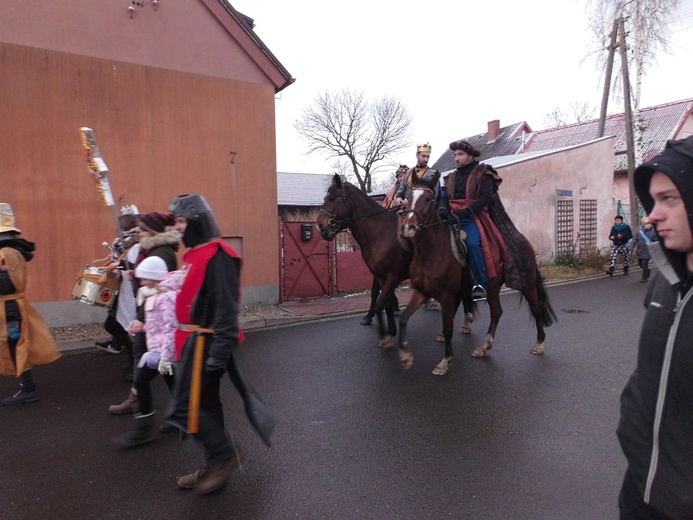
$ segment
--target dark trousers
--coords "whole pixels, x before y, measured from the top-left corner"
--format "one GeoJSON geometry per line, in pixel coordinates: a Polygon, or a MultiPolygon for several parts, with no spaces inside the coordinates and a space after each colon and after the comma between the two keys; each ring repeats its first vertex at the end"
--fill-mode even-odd
{"type": "Polygon", "coordinates": [[[191,436],[203,446],[205,466],[207,468],[224,461],[234,456],[235,452],[231,439],[226,430],[222,405],[219,393],[222,373],[205,374],[203,378],[203,388],[200,401],[199,422],[199,432],[191,436]]]}
{"type": "MultiPolygon", "coordinates": [[[[133,369],[133,374],[135,379],[137,378],[137,374],[140,369],[137,366],[141,358],[147,350],[145,333],[141,332],[134,335],[132,341],[132,353],[131,360],[128,360],[129,367],[133,369]]],[[[126,371],[125,367],[123,370],[126,371]]]]}
{"type": "MultiPolygon", "coordinates": [[[[150,384],[151,382],[159,373],[157,369],[150,368],[146,366],[144,366],[138,369],[136,377],[134,381],[134,387],[137,391],[140,414],[147,415],[153,411],[153,402],[150,384]]],[[[174,378],[170,375],[163,375],[164,380],[170,392],[172,390],[174,378]]]]}
{"type": "MultiPolygon", "coordinates": [[[[36,390],[36,386],[31,369],[29,369],[20,374],[19,379],[20,385],[22,390],[26,392],[32,392],[36,390]]],[[[18,339],[8,341],[8,345],[12,361],[16,368],[16,347],[19,341],[19,337],[18,339]]],[[[21,321],[20,324],[21,327],[21,321]]]]}
{"type": "Polygon", "coordinates": [[[127,331],[123,327],[117,320],[114,316],[109,313],[104,323],[104,328],[113,338],[113,342],[117,346],[123,346],[130,342],[130,337],[127,331]]]}
{"type": "Polygon", "coordinates": [[[659,512],[644,502],[643,496],[629,470],[627,470],[624,479],[619,497],[620,520],[672,520],[670,517],[659,512]]]}
{"type": "Polygon", "coordinates": [[[645,280],[649,279],[650,276],[649,259],[640,259],[639,257],[638,261],[638,265],[642,268],[642,278],[645,280]]]}

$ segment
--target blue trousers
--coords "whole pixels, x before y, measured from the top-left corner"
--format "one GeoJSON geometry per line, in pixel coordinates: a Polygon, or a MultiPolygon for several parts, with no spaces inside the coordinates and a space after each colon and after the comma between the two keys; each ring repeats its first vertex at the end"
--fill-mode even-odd
{"type": "Polygon", "coordinates": [[[484,257],[481,242],[481,237],[478,229],[474,221],[470,218],[465,218],[460,220],[460,228],[466,232],[467,236],[465,241],[467,246],[470,266],[473,277],[473,282],[486,288],[488,284],[488,280],[484,257]]]}

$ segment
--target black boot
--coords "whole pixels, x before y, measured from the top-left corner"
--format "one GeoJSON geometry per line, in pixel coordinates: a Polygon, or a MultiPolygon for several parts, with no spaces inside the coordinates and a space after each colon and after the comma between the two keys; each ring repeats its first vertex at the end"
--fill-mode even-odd
{"type": "Polygon", "coordinates": [[[20,390],[12,396],[7,397],[1,400],[3,405],[12,406],[27,403],[37,402],[38,398],[36,390],[36,386],[32,376],[31,370],[28,370],[20,375],[20,390]]]}
{"type": "Polygon", "coordinates": [[[614,268],[614,266],[610,266],[605,272],[607,275],[612,276],[613,276],[614,268]]]}
{"type": "Polygon", "coordinates": [[[153,426],[153,419],[156,412],[152,412],[146,415],[138,414],[134,415],[135,425],[133,429],[113,439],[114,442],[124,447],[131,447],[148,443],[154,439],[153,426]]]}
{"type": "Polygon", "coordinates": [[[628,275],[629,267],[624,267],[623,270],[623,274],[627,276],[628,275]]]}

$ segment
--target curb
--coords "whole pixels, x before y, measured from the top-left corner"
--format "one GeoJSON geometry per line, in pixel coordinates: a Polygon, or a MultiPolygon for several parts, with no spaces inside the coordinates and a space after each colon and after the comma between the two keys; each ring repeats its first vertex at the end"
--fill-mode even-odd
{"type": "MultiPolygon", "coordinates": [[[[266,329],[275,329],[304,324],[308,322],[322,322],[362,314],[368,310],[368,306],[363,307],[365,308],[314,315],[298,315],[277,318],[257,319],[238,322],[244,332],[251,332],[266,329]]],[[[76,340],[64,340],[56,342],[60,352],[64,354],[80,353],[91,351],[96,352],[95,341],[108,338],[105,336],[101,337],[87,338],[76,340]]],[[[602,273],[573,279],[550,282],[545,283],[546,287],[561,286],[608,277],[602,273]]],[[[500,295],[517,291],[505,287],[501,290],[500,295]]],[[[632,272],[639,270],[639,268],[634,268],[632,272]]]]}

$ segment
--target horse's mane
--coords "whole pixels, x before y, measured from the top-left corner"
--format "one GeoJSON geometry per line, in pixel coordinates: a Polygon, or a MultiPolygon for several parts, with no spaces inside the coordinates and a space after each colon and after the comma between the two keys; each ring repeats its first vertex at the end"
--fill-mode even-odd
{"type": "Polygon", "coordinates": [[[359,188],[356,186],[348,182],[343,182],[343,186],[345,191],[351,197],[357,197],[364,201],[364,203],[370,205],[372,209],[376,210],[378,209],[382,209],[382,206],[359,188]]]}

